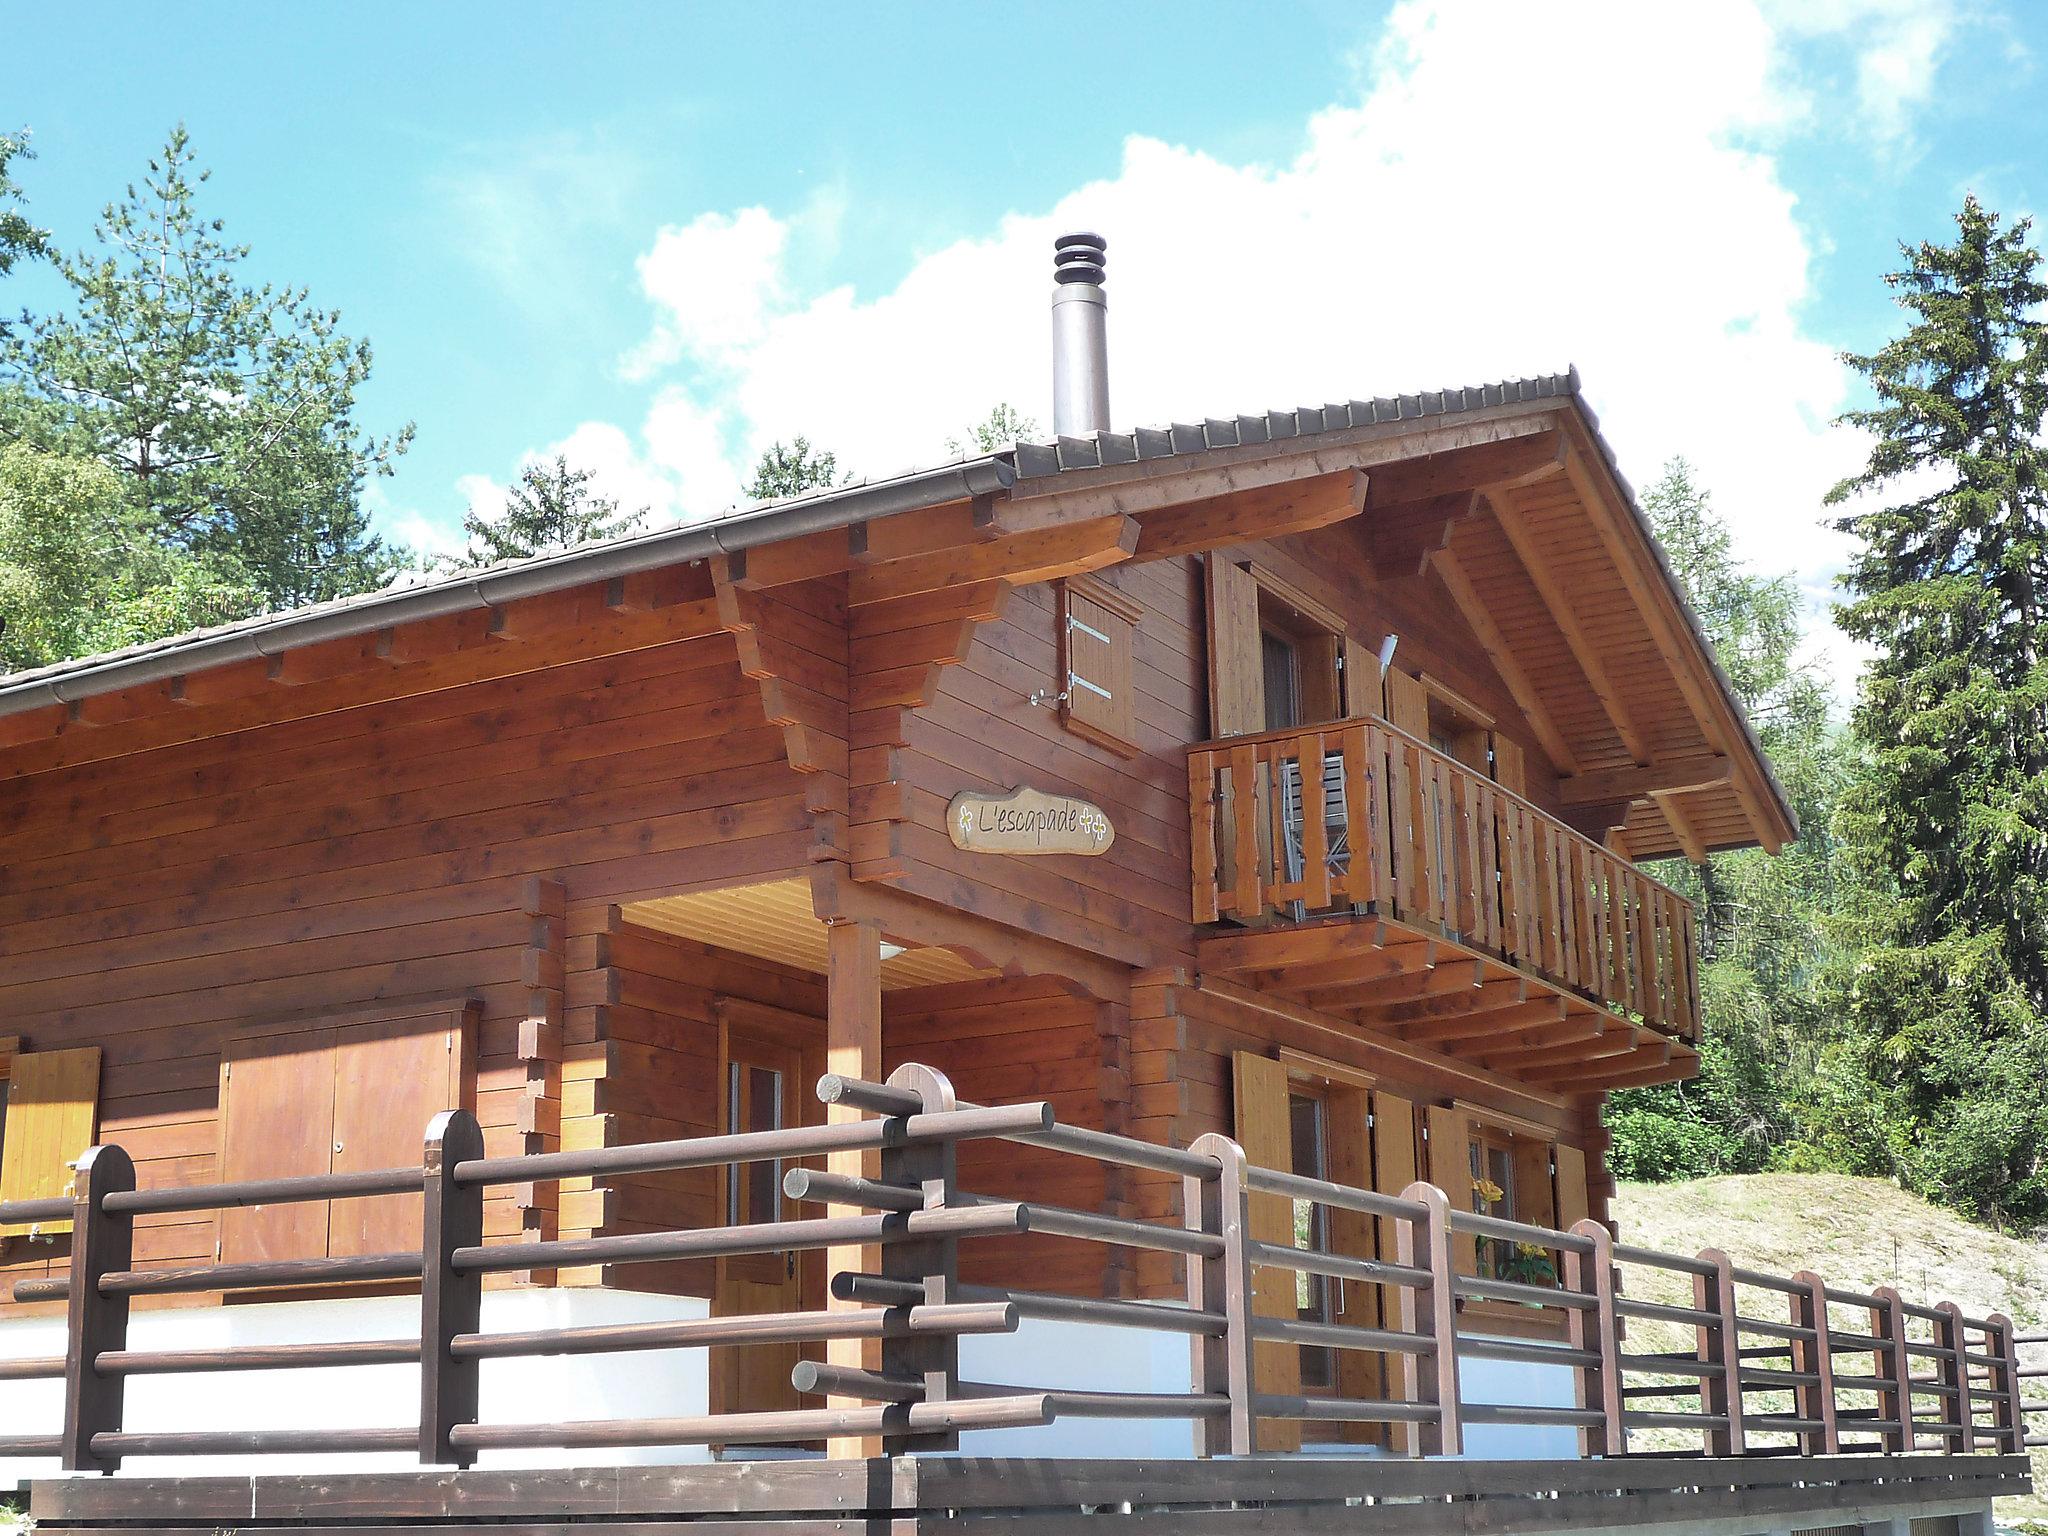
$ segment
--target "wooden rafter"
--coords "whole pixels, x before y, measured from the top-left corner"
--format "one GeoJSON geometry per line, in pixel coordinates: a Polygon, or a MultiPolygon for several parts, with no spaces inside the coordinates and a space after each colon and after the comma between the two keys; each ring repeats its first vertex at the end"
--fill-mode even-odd
{"type": "Polygon", "coordinates": [[[1708,851],[1680,800],[1680,793],[1675,790],[1653,794],[1653,800],[1687,859],[1694,864],[1703,864],[1708,856],[1708,851]]]}
{"type": "Polygon", "coordinates": [[[1496,671],[1523,714],[1547,756],[1561,774],[1574,774],[1579,770],[1576,757],[1505,635],[1501,632],[1454,553],[1446,547],[1432,558],[1433,567],[1485,650],[1496,671]]]}
{"type": "Polygon", "coordinates": [[[1345,470],[1162,507],[1139,516],[1142,529],[1135,554],[1139,558],[1152,558],[1323,528],[1357,515],[1366,502],[1368,480],[1360,470],[1345,470]]]}
{"type": "Polygon", "coordinates": [[[1422,502],[1449,493],[1528,484],[1551,476],[1563,466],[1565,446],[1561,433],[1549,430],[1408,459],[1376,468],[1368,504],[1373,507],[1422,502]]]}
{"type": "Polygon", "coordinates": [[[1653,758],[1648,742],[1636,723],[1595,644],[1577,620],[1575,606],[1526,523],[1512,493],[1501,492],[1492,497],[1497,522],[1515,552],[1626,749],[1638,764],[1648,764],[1653,758]]]}
{"type": "Polygon", "coordinates": [[[1728,782],[1733,770],[1733,761],[1723,754],[1713,753],[1664,758],[1653,764],[1581,774],[1559,782],[1559,801],[1568,807],[1618,800],[1638,799],[1709,787],[1728,782]]]}

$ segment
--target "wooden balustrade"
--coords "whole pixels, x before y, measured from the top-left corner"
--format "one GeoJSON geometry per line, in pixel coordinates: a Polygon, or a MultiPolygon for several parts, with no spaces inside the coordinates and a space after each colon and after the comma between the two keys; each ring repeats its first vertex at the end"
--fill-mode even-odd
{"type": "MultiPolygon", "coordinates": [[[[738,1444],[878,1436],[885,1454],[954,1448],[963,1430],[1040,1426],[1066,1416],[1188,1420],[1200,1455],[1251,1455],[1266,1425],[1385,1426],[1394,1448],[1413,1456],[1460,1455],[1474,1425],[1524,1425],[1574,1431],[1583,1457],[1640,1454],[1676,1433],[1710,1457],[2022,1450],[2027,1416],[2048,1406],[2023,1400],[2019,1348],[2048,1338],[2016,1335],[2008,1319],[1834,1288],[1812,1272],[1785,1277],[1744,1269],[1713,1249],[1690,1257],[1620,1245],[1591,1220],[1563,1232],[1450,1208],[1441,1190],[1419,1182],[1394,1195],[1250,1165],[1236,1141],[1210,1133],[1184,1151],[1055,1123],[1047,1105],[958,1105],[942,1074],[909,1064],[882,1085],[829,1076],[819,1094],[876,1119],[568,1153],[489,1158],[466,1111],[436,1117],[417,1168],[140,1191],[120,1147],[95,1147],[80,1162],[71,1203],[76,1244],[68,1277],[17,1282],[15,1295],[67,1302],[66,1354],[0,1364],[0,1380],[63,1379],[64,1415],[50,1433],[0,1438],[0,1456],[50,1457],[69,1470],[115,1471],[125,1457],[413,1450],[424,1464],[469,1466],[481,1450],[738,1444]],[[836,1309],[491,1333],[482,1328],[480,1277],[490,1270],[853,1245],[880,1247],[880,1273],[835,1273],[836,1309]],[[880,1339],[874,1369],[801,1361],[792,1385],[833,1401],[823,1408],[557,1423],[494,1423],[481,1410],[481,1360],[799,1343],[833,1338],[880,1339]],[[783,1185],[791,1200],[874,1212],[611,1238],[489,1244],[481,1236],[483,1190],[535,1177],[738,1165],[814,1152],[820,1140],[882,1153],[875,1179],[790,1169],[783,1185]],[[417,1422],[341,1429],[137,1430],[126,1425],[122,1387],[130,1375],[361,1366],[416,1363],[420,1374],[417,1422]],[[422,1282],[418,1334],[383,1340],[141,1351],[128,1346],[132,1295],[380,1278],[403,1272],[422,1282]],[[419,1251],[344,1259],[166,1269],[137,1264],[130,1245],[138,1213],[369,1196],[419,1188],[425,1195],[419,1251]],[[1014,1331],[1023,1317],[1185,1335],[1194,1347],[1187,1391],[1090,1391],[962,1379],[959,1338],[1014,1331]],[[1177,1225],[977,1196],[958,1187],[956,1144],[992,1137],[1180,1180],[1184,1217],[1177,1225]],[[1185,1264],[1179,1302],[1112,1300],[958,1281],[960,1243],[1030,1231],[1082,1243],[1175,1253],[1185,1264]],[[1256,1356],[1275,1347],[1362,1352],[1384,1362],[1382,1397],[1263,1389],[1256,1356]],[[1379,1289],[1378,1326],[1269,1312],[1254,1283],[1261,1269],[1379,1289]],[[1339,1252],[1254,1239],[1247,1211],[1253,1198],[1278,1198],[1350,1216],[1299,1231],[1378,1230],[1393,1252],[1339,1252]],[[1575,1383],[1572,1403],[1520,1406],[1467,1399],[1462,1368],[1476,1359],[1552,1365],[1575,1383]],[[1552,1256],[1553,1284],[1460,1273],[1453,1254],[1478,1239],[1528,1245],[1552,1256]],[[1506,1301],[1563,1317],[1562,1342],[1499,1337],[1459,1323],[1469,1300],[1506,1301]]],[[[48,1202],[0,1203],[2,1222],[48,1202]]]]}
{"type": "Polygon", "coordinates": [[[1198,744],[1188,749],[1193,913],[1195,922],[1295,920],[1341,912],[1373,912],[1444,932],[1619,1011],[1691,1040],[1699,1033],[1698,982],[1692,909],[1681,895],[1492,780],[1374,716],[1198,744]]]}

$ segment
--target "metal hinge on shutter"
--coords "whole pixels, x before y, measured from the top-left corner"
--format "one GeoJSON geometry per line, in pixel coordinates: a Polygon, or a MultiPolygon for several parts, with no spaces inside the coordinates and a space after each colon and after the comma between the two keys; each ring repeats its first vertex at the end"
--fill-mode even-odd
{"type": "MultiPolygon", "coordinates": [[[[1077,631],[1095,640],[1107,648],[1113,649],[1115,643],[1110,636],[1073,615],[1070,611],[1066,620],[1069,633],[1077,631]]],[[[1113,692],[1069,669],[1066,684],[1069,692],[1078,687],[1096,695],[1107,701],[1113,700],[1113,692]]]]}

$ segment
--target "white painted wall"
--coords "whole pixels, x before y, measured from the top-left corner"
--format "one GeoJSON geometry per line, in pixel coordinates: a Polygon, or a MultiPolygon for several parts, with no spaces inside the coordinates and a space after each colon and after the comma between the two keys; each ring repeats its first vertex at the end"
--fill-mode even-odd
{"type": "MultiPolygon", "coordinates": [[[[131,1378],[126,1425],[136,1430],[389,1427],[417,1422],[417,1370],[397,1365],[131,1378]]],[[[485,1361],[481,1389],[487,1423],[697,1415],[709,1411],[707,1356],[700,1350],[485,1361]]],[[[1184,1336],[1080,1323],[1026,1320],[1015,1334],[962,1338],[961,1369],[966,1380],[1034,1388],[1185,1393],[1191,1385],[1191,1343],[1184,1336]]],[[[136,1312],[131,1323],[131,1347],[157,1349],[411,1337],[419,1326],[416,1297],[372,1297],[136,1312]]],[[[1185,1458],[1194,1455],[1194,1430],[1189,1421],[1069,1419],[1045,1427],[970,1432],[962,1436],[961,1455],[1185,1458]]],[[[705,1301],[603,1289],[551,1288],[486,1292],[482,1327],[491,1332],[670,1320],[707,1315],[705,1301]]],[[[1572,1372],[1563,1367],[1468,1359],[1462,1365],[1466,1401],[1569,1406],[1573,1400],[1572,1372]]],[[[1578,1453],[1575,1432],[1549,1427],[1470,1426],[1465,1434],[1468,1457],[1565,1459],[1578,1453]]],[[[54,1433],[61,1419],[61,1382],[9,1382],[0,1392],[0,1435],[54,1433]]],[[[707,1460],[704,1447],[486,1453],[482,1465],[665,1463],[707,1460]]],[[[62,1319],[0,1321],[0,1359],[61,1354],[62,1319]]],[[[409,1454],[265,1457],[263,1471],[406,1468],[418,1465],[409,1454]]],[[[246,1459],[134,1458],[125,1464],[136,1473],[248,1471],[246,1459]]],[[[52,1462],[0,1460],[0,1485],[55,1472],[52,1462]]],[[[1329,1445],[1329,1451],[1357,1455],[1356,1446],[1329,1445]]]]}

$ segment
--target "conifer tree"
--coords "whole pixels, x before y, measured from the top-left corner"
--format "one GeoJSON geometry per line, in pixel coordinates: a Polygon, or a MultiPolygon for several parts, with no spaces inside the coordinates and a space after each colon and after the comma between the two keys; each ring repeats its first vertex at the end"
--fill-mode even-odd
{"type": "Polygon", "coordinates": [[[509,490],[502,514],[491,519],[472,512],[465,516],[464,529],[470,540],[469,550],[458,566],[471,567],[565,550],[638,531],[647,516],[646,508],[622,515],[618,499],[597,494],[591,488],[592,472],[570,466],[565,455],[557,454],[552,462],[530,463],[522,472],[519,484],[509,490]]]}
{"type": "Polygon", "coordinates": [[[1861,546],[1843,581],[1853,596],[1837,610],[1840,626],[1876,651],[1862,679],[1853,723],[1867,751],[1846,792],[1837,826],[1859,888],[1852,929],[1864,953],[1842,1001],[1853,1032],[1819,1098],[1818,1129],[1848,1156],[1884,1162],[1916,1190],[1976,1214],[2036,1220],[2048,1213],[2048,1046],[2042,1014],[2048,1003],[2048,670],[2042,661],[2043,605],[2048,599],[2048,458],[2040,438],[2048,401],[2048,299],[2025,219],[2008,226],[1970,197],[1957,217],[1956,240],[1904,248],[1905,268],[1886,277],[1911,321],[1904,333],[1872,354],[1846,358],[1868,381],[1876,402],[1845,417],[1876,439],[1865,468],[1830,494],[1861,546]],[[1867,1128],[1881,1122],[1887,1131],[1873,1156],[1867,1128]]]}
{"type": "Polygon", "coordinates": [[[775,500],[846,483],[852,475],[840,476],[835,453],[814,448],[806,437],[798,435],[786,445],[778,440],[762,453],[746,495],[757,501],[775,500]]]}

